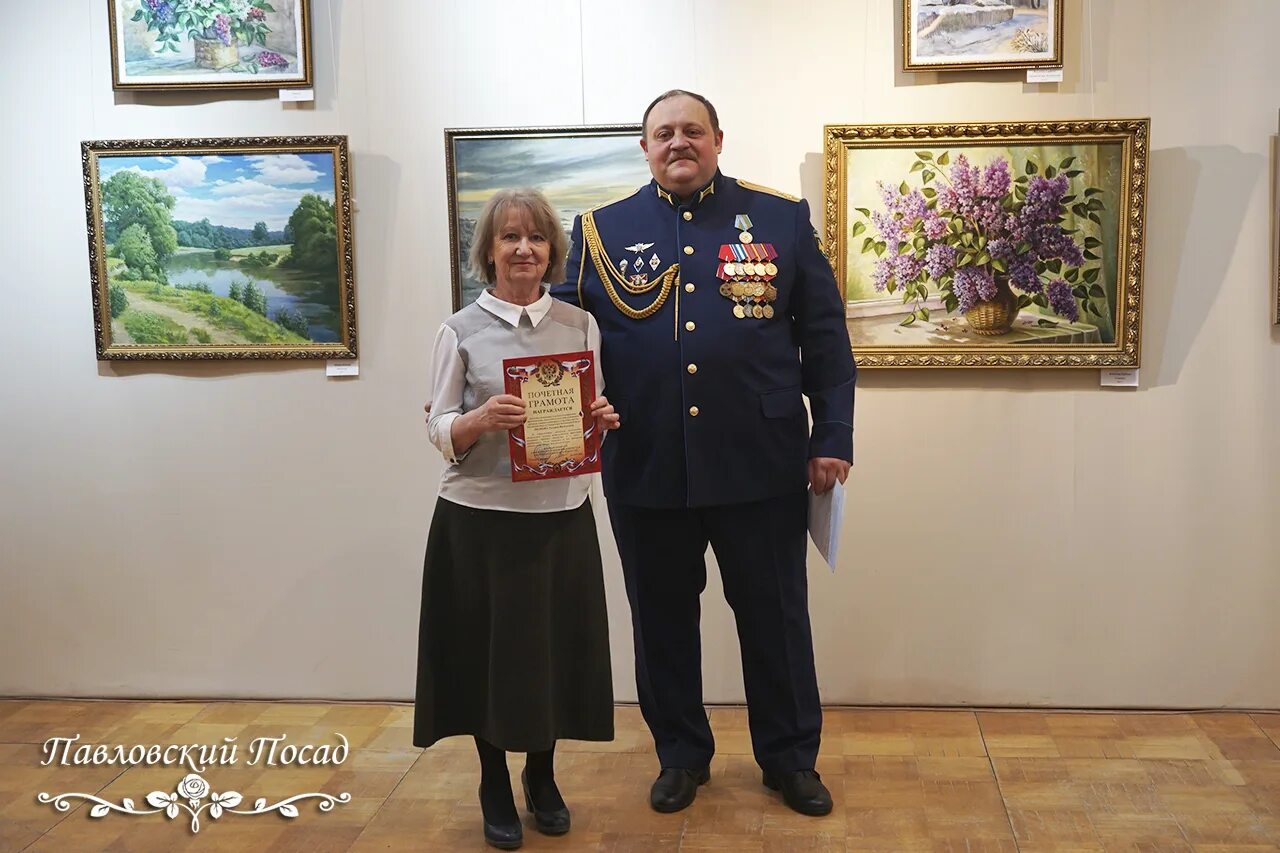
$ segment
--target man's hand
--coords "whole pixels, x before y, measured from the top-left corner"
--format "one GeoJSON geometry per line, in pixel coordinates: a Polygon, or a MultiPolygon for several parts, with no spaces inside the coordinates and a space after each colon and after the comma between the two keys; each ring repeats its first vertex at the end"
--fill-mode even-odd
{"type": "Polygon", "coordinates": [[[425,418],[425,422],[429,424],[431,416],[432,402],[428,401],[424,406],[425,418]]]}
{"type": "Polygon", "coordinates": [[[605,396],[600,396],[590,404],[590,412],[601,432],[616,429],[620,426],[620,416],[609,402],[605,396]]]}
{"type": "Polygon", "coordinates": [[[822,494],[830,490],[838,480],[842,485],[846,481],[850,467],[850,463],[842,459],[827,457],[814,457],[808,461],[808,475],[814,494],[822,494]]]}

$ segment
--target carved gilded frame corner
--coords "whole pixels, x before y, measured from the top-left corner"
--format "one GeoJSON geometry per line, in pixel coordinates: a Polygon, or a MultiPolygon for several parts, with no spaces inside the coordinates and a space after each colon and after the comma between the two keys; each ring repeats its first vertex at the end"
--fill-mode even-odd
{"type": "Polygon", "coordinates": [[[350,160],[347,136],[320,136],[113,140],[84,141],[80,144],[87,227],[91,292],[97,357],[101,361],[265,359],[348,359],[357,357],[357,329],[354,268],[350,160]],[[124,344],[113,341],[107,255],[99,170],[103,157],[186,157],[238,155],[304,154],[330,154],[333,159],[333,185],[338,296],[336,308],[338,342],[271,344],[260,343],[184,344],[124,344]]]}
{"type": "Polygon", "coordinates": [[[997,59],[979,57],[972,59],[957,59],[940,62],[926,62],[913,58],[913,46],[916,36],[912,12],[913,0],[899,0],[902,12],[902,67],[904,71],[914,72],[927,71],[990,70],[1008,70],[1061,67],[1064,63],[1063,10],[1065,0],[1046,0],[1053,4],[1052,16],[1053,26],[1052,50],[1047,57],[1032,59],[1007,58],[997,59]]]}
{"type": "Polygon", "coordinates": [[[944,344],[924,346],[861,345],[855,330],[855,320],[849,319],[852,347],[859,367],[1017,367],[1094,368],[1136,367],[1140,364],[1141,319],[1150,119],[1134,119],[1037,122],[900,125],[827,125],[824,129],[824,247],[848,306],[848,261],[852,227],[847,221],[850,205],[847,170],[851,153],[861,149],[996,146],[1040,146],[1052,144],[1120,144],[1121,177],[1115,190],[1117,200],[1114,275],[1116,298],[1109,315],[1116,331],[1113,343],[1001,344],[944,344]]]}

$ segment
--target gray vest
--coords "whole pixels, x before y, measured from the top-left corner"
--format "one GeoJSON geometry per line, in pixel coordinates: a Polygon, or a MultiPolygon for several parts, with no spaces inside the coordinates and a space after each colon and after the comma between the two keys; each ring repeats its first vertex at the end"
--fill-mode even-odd
{"type": "MultiPolygon", "coordinates": [[[[557,299],[536,329],[523,312],[518,326],[511,326],[474,302],[444,321],[457,335],[459,353],[466,370],[462,412],[468,412],[479,407],[492,396],[505,393],[502,359],[588,350],[589,314],[557,299]]],[[[507,431],[496,431],[483,434],[458,464],[447,466],[440,483],[440,496],[451,500],[451,488],[465,482],[466,503],[474,506],[476,493],[492,495],[499,503],[533,512],[563,509],[570,491],[582,491],[585,483],[574,483],[584,478],[559,478],[538,482],[512,483],[507,431]]],[[[597,364],[597,394],[600,383],[597,364]]]]}

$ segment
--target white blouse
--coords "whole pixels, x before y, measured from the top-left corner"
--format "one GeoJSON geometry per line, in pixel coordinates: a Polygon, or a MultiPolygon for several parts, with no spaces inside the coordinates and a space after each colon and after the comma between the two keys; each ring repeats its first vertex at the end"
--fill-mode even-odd
{"type": "MultiPolygon", "coordinates": [[[[496,482],[494,478],[450,477],[447,469],[440,488],[440,496],[452,502],[476,508],[524,512],[552,512],[578,508],[590,494],[593,475],[580,475],[543,481],[523,482],[496,482]]],[[[433,413],[428,423],[428,438],[439,449],[449,467],[456,465],[467,455],[455,453],[451,435],[452,422],[460,416],[466,379],[466,367],[459,353],[456,331],[442,323],[433,344],[431,405],[433,413]]],[[[536,330],[554,304],[549,291],[544,287],[540,298],[526,307],[499,300],[486,288],[475,301],[477,305],[511,326],[518,326],[525,313],[536,330]]],[[[598,395],[603,393],[600,353],[600,333],[595,318],[589,315],[587,343],[595,359],[598,395]]]]}

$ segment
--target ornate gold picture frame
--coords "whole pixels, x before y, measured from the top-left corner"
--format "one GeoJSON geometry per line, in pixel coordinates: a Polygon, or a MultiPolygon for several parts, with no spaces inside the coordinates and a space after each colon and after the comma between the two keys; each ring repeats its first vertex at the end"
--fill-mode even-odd
{"type": "Polygon", "coordinates": [[[1120,367],[1139,365],[1149,119],[1010,123],[899,125],[827,125],[824,132],[825,245],[844,297],[852,347],[859,365],[878,367],[1120,367]]]}
{"type": "Polygon", "coordinates": [[[81,144],[96,351],[99,360],[355,358],[357,341],[349,157],[346,136],[273,137],[88,141],[81,144]]]}

